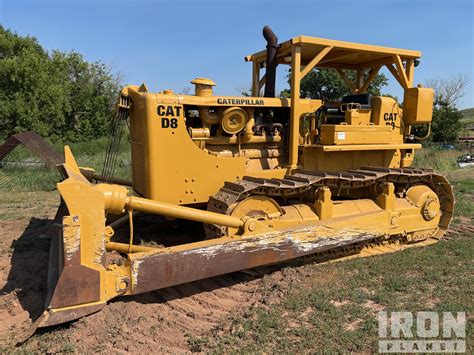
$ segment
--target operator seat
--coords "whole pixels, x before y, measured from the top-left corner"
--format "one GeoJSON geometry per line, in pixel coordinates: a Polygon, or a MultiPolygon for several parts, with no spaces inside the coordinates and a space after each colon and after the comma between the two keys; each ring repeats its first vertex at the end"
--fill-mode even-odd
{"type": "MultiPolygon", "coordinates": [[[[341,104],[345,104],[354,103],[360,104],[360,109],[371,109],[371,101],[372,95],[369,93],[364,93],[362,94],[357,94],[347,95],[342,97],[341,104]]],[[[327,124],[340,124],[345,121],[345,113],[340,109],[335,109],[331,108],[326,111],[329,115],[326,121],[327,124]]]]}
{"type": "Polygon", "coordinates": [[[371,109],[371,94],[369,93],[365,93],[361,94],[347,95],[342,98],[342,104],[353,103],[357,103],[361,105],[360,109],[371,109]]]}

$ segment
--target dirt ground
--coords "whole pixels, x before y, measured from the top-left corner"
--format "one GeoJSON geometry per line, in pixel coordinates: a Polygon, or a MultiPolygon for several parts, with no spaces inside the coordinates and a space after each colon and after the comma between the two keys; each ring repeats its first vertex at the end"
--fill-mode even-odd
{"type": "MultiPolygon", "coordinates": [[[[16,196],[5,206],[12,220],[0,221],[0,353],[15,351],[64,352],[155,352],[182,353],[202,350],[199,342],[211,333],[215,337],[238,325],[233,324],[236,318],[246,316],[251,308],[270,309],[284,298],[290,289],[307,282],[320,282],[322,288],[338,279],[335,275],[318,273],[318,279],[309,278],[315,267],[301,261],[244,272],[240,272],[135,296],[115,299],[99,312],[71,323],[37,331],[35,335],[19,348],[15,346],[43,310],[46,293],[47,268],[49,256],[49,238],[43,235],[50,227],[57,204],[57,192],[41,192],[34,196],[16,196]],[[23,208],[17,201],[40,201],[29,209],[22,212],[23,208]]],[[[348,329],[357,328],[358,322],[347,324],[348,329]]],[[[470,217],[464,227],[471,228],[470,217]]],[[[461,230],[452,232],[464,233],[465,229],[461,230]]],[[[9,196],[0,196],[4,201],[9,196]]]]}
{"type": "MultiPolygon", "coordinates": [[[[261,269],[253,272],[240,272],[131,297],[126,297],[112,301],[106,308],[97,313],[66,325],[62,325],[39,331],[22,349],[33,349],[50,352],[74,350],[79,351],[149,351],[180,352],[193,350],[193,339],[217,329],[224,320],[257,304],[272,302],[272,298],[278,299],[278,292],[271,294],[261,290],[268,282],[289,284],[291,278],[287,278],[283,269],[260,278],[269,269],[261,269]]],[[[0,222],[0,350],[13,350],[15,344],[43,310],[46,293],[47,268],[49,255],[49,238],[44,235],[52,221],[52,215],[41,219],[24,219],[0,222]]]]}

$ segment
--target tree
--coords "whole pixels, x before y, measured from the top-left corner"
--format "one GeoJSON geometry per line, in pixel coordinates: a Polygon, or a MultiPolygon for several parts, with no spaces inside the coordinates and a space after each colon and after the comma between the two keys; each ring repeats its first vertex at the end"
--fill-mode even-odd
{"type": "MultiPolygon", "coordinates": [[[[432,129],[431,140],[435,142],[453,142],[457,140],[462,128],[462,122],[461,124],[462,115],[456,107],[456,103],[465,95],[465,91],[469,81],[469,77],[464,74],[459,74],[448,78],[433,78],[426,81],[426,86],[433,88],[435,92],[433,110],[433,116],[431,128],[432,129]]],[[[415,135],[423,136],[427,132],[422,128],[415,128],[415,135]]]]}
{"type": "Polygon", "coordinates": [[[27,37],[23,38],[4,30],[0,27],[0,107],[0,131],[5,134],[20,132],[29,129],[35,129],[40,135],[48,135],[50,131],[53,131],[64,123],[63,107],[65,99],[61,88],[61,84],[53,72],[55,68],[50,65],[48,56],[34,38],[27,37]]]}
{"type": "Polygon", "coordinates": [[[437,105],[433,111],[432,128],[432,140],[435,142],[452,142],[456,141],[462,128],[461,120],[463,115],[458,111],[456,107],[451,105],[446,101],[440,101],[437,105]]]}
{"type": "Polygon", "coordinates": [[[456,105],[459,99],[463,97],[470,80],[468,75],[459,73],[448,78],[442,78],[438,77],[429,79],[426,81],[425,86],[428,87],[433,88],[435,92],[435,104],[442,101],[445,104],[452,106],[456,105]]]}
{"type": "Polygon", "coordinates": [[[64,87],[67,97],[67,105],[65,113],[65,123],[64,127],[66,135],[66,139],[72,141],[85,140],[106,135],[109,132],[108,127],[114,104],[117,98],[117,93],[119,89],[119,78],[110,74],[109,69],[101,62],[91,63],[84,61],[82,55],[74,52],[68,53],[63,53],[58,51],[54,51],[51,58],[53,65],[57,68],[59,76],[63,79],[64,87]]]}
{"type": "MultiPolygon", "coordinates": [[[[301,97],[317,99],[324,99],[330,101],[334,101],[339,99],[343,96],[350,94],[351,90],[347,86],[336,71],[332,69],[320,68],[314,69],[305,76],[301,82],[301,86],[300,93],[301,97]]],[[[368,88],[368,92],[374,95],[380,95],[382,87],[387,85],[388,80],[384,74],[378,74],[374,79],[368,88]]],[[[356,75],[354,71],[344,71],[349,80],[354,80],[356,75]]],[[[290,97],[290,88],[282,91],[281,97],[290,97]]],[[[291,77],[291,72],[288,73],[288,83],[290,83],[291,77]]]]}
{"type": "Polygon", "coordinates": [[[119,87],[119,79],[102,63],[87,63],[78,52],[64,53],[55,50],[51,55],[41,47],[34,37],[22,37],[0,26],[0,135],[4,136],[32,129],[43,136],[56,140],[79,141],[102,136],[107,133],[112,109],[119,87]]]}
{"type": "Polygon", "coordinates": [[[248,85],[250,86],[241,86],[235,89],[240,92],[241,95],[247,97],[251,97],[252,95],[252,85],[248,85]]]}

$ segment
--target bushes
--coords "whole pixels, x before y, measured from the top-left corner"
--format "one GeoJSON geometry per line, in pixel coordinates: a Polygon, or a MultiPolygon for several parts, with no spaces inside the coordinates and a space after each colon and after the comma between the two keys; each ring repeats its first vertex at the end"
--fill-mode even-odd
{"type": "Polygon", "coordinates": [[[22,37],[0,26],[0,108],[0,139],[11,134],[29,130],[34,130],[44,137],[48,137],[52,140],[70,141],[74,142],[88,140],[105,135],[108,131],[108,124],[120,85],[118,78],[101,62],[91,63],[84,60],[81,54],[73,52],[65,53],[54,51],[50,54],[41,47],[34,37],[22,37]]]}

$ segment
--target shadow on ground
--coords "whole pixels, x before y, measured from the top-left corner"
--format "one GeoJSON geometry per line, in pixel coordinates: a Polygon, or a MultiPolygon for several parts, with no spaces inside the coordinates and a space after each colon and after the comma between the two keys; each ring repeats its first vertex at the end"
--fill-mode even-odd
{"type": "MultiPolygon", "coordinates": [[[[10,248],[12,252],[10,263],[11,265],[5,286],[0,290],[0,295],[13,294],[23,310],[28,312],[30,320],[34,322],[44,310],[47,293],[47,282],[50,246],[50,237],[46,235],[51,231],[51,227],[54,221],[50,219],[31,218],[27,226],[21,235],[11,243],[10,248]]],[[[204,292],[210,292],[217,289],[230,286],[257,278],[260,273],[237,272],[232,274],[199,281],[133,296],[119,297],[110,302],[164,303],[176,299],[187,297],[204,292]]],[[[143,244],[148,244],[156,237],[160,244],[173,245],[189,242],[189,235],[194,233],[196,239],[202,240],[203,234],[202,227],[193,223],[173,222],[153,219],[145,216],[141,218],[140,222],[144,222],[136,231],[136,242],[143,244]]],[[[64,327],[69,327],[70,323],[51,327],[37,332],[41,333],[64,327]]],[[[118,234],[128,235],[128,229],[126,225],[118,234]]]]}
{"type": "MultiPolygon", "coordinates": [[[[39,317],[44,309],[47,290],[47,280],[49,256],[50,238],[45,236],[51,227],[53,220],[32,218],[20,237],[12,242],[11,247],[13,251],[11,259],[11,267],[6,284],[0,292],[6,294],[14,292],[22,308],[29,313],[30,320],[34,321],[39,317]]],[[[284,263],[260,267],[247,271],[242,271],[154,291],[138,295],[119,297],[111,301],[111,303],[124,303],[161,304],[178,299],[187,298],[204,293],[211,293],[216,290],[231,287],[237,284],[252,281],[261,277],[266,274],[282,269],[319,261],[312,257],[306,257],[284,263]]],[[[146,244],[155,239],[162,245],[174,245],[187,242],[190,235],[194,235],[194,239],[203,238],[202,226],[192,223],[174,223],[147,217],[141,217],[141,227],[137,228],[137,242],[146,244]]],[[[42,330],[38,330],[39,334],[53,331],[60,328],[67,328],[76,321],[74,321],[42,330]]],[[[128,235],[128,230],[125,226],[121,231],[124,237],[128,235]]]]}
{"type": "Polygon", "coordinates": [[[31,319],[34,320],[39,317],[44,308],[44,304],[46,296],[46,285],[49,255],[50,238],[44,235],[51,226],[52,219],[45,219],[31,218],[28,225],[19,238],[14,240],[11,245],[12,254],[11,259],[11,266],[5,286],[0,291],[1,296],[14,291],[23,309],[29,313],[31,319]]]}

